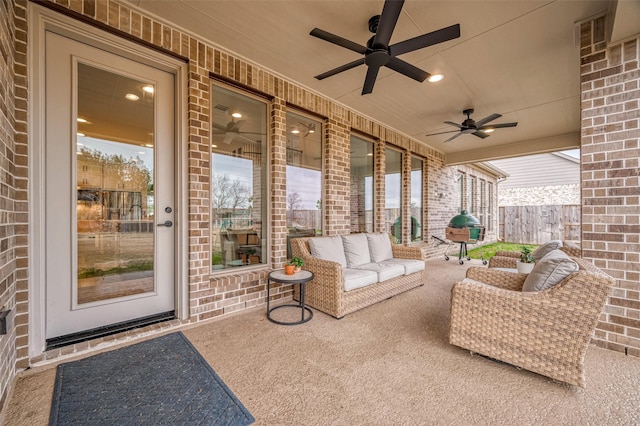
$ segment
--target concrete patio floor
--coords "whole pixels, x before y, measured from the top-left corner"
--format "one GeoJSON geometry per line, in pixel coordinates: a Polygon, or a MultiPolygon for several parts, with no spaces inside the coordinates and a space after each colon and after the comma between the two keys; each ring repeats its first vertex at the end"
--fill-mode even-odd
{"type": "MultiPolygon", "coordinates": [[[[586,356],[586,388],[582,389],[557,382],[539,375],[475,355],[448,343],[449,298],[452,284],[463,278],[468,266],[481,266],[478,260],[463,265],[438,259],[428,262],[428,282],[423,286],[337,320],[317,311],[308,323],[290,327],[277,325],[266,320],[265,309],[261,307],[210,322],[181,328],[184,333],[256,419],[256,425],[441,425],[553,424],[572,425],[640,425],[640,359],[593,346],[588,349],[586,356]]],[[[4,425],[43,425],[48,423],[55,373],[55,364],[37,367],[19,374],[4,413],[4,425]]]]}

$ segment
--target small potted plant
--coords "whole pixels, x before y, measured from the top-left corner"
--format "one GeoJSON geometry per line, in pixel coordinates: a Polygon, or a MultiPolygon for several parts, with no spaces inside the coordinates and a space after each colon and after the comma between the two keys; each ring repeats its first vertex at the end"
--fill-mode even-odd
{"type": "Polygon", "coordinates": [[[285,274],[288,275],[292,275],[300,271],[302,267],[303,265],[304,267],[304,261],[302,258],[298,257],[293,257],[285,266],[285,274]]]}
{"type": "Polygon", "coordinates": [[[530,273],[533,268],[535,264],[535,260],[532,255],[532,252],[530,248],[526,246],[521,246],[520,259],[516,262],[518,271],[520,273],[530,273]]]}

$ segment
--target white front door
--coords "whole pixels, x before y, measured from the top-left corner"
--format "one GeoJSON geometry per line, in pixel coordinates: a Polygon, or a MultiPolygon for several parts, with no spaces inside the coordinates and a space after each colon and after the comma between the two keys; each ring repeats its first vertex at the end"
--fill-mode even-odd
{"type": "Polygon", "coordinates": [[[45,261],[46,341],[82,332],[91,333],[107,327],[156,316],[169,316],[175,311],[175,207],[175,75],[80,42],[50,31],[45,31],[45,189],[45,261]]]}

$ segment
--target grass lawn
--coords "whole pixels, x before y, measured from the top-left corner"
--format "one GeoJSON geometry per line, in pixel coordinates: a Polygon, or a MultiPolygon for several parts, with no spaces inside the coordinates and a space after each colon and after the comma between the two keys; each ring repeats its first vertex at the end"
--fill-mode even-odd
{"type": "Polygon", "coordinates": [[[515,243],[499,242],[488,244],[468,251],[469,256],[473,259],[488,259],[492,257],[499,251],[511,251],[520,252],[522,245],[526,246],[534,250],[539,246],[537,245],[515,243]]]}

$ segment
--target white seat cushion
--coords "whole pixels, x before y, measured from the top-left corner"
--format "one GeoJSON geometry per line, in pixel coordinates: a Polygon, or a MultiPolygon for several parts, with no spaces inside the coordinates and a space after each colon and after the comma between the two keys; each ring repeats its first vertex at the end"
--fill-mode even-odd
{"type": "Polygon", "coordinates": [[[390,259],[381,262],[387,264],[396,264],[404,266],[404,275],[407,275],[424,270],[425,268],[425,262],[420,260],[412,259],[405,259],[396,258],[390,259]]]}
{"type": "Polygon", "coordinates": [[[378,282],[378,274],[373,271],[364,270],[360,269],[343,269],[344,285],[344,290],[348,291],[374,284],[378,282]]]}
{"type": "Polygon", "coordinates": [[[342,237],[345,255],[347,263],[347,267],[354,268],[371,262],[371,258],[367,239],[365,234],[359,234],[343,235],[342,237]]]}
{"type": "Polygon", "coordinates": [[[388,234],[384,233],[368,233],[365,234],[368,241],[369,249],[371,256],[371,262],[376,263],[382,262],[385,260],[393,258],[393,254],[390,240],[388,234]]]}
{"type": "Polygon", "coordinates": [[[310,249],[312,256],[316,257],[323,260],[338,262],[343,268],[347,268],[347,263],[344,251],[344,248],[341,236],[333,236],[329,237],[313,237],[308,240],[310,249]]]}
{"type": "Polygon", "coordinates": [[[378,282],[382,282],[396,277],[404,275],[405,269],[403,265],[396,265],[389,263],[369,263],[358,267],[355,269],[362,270],[372,271],[377,272],[378,282]]]}

